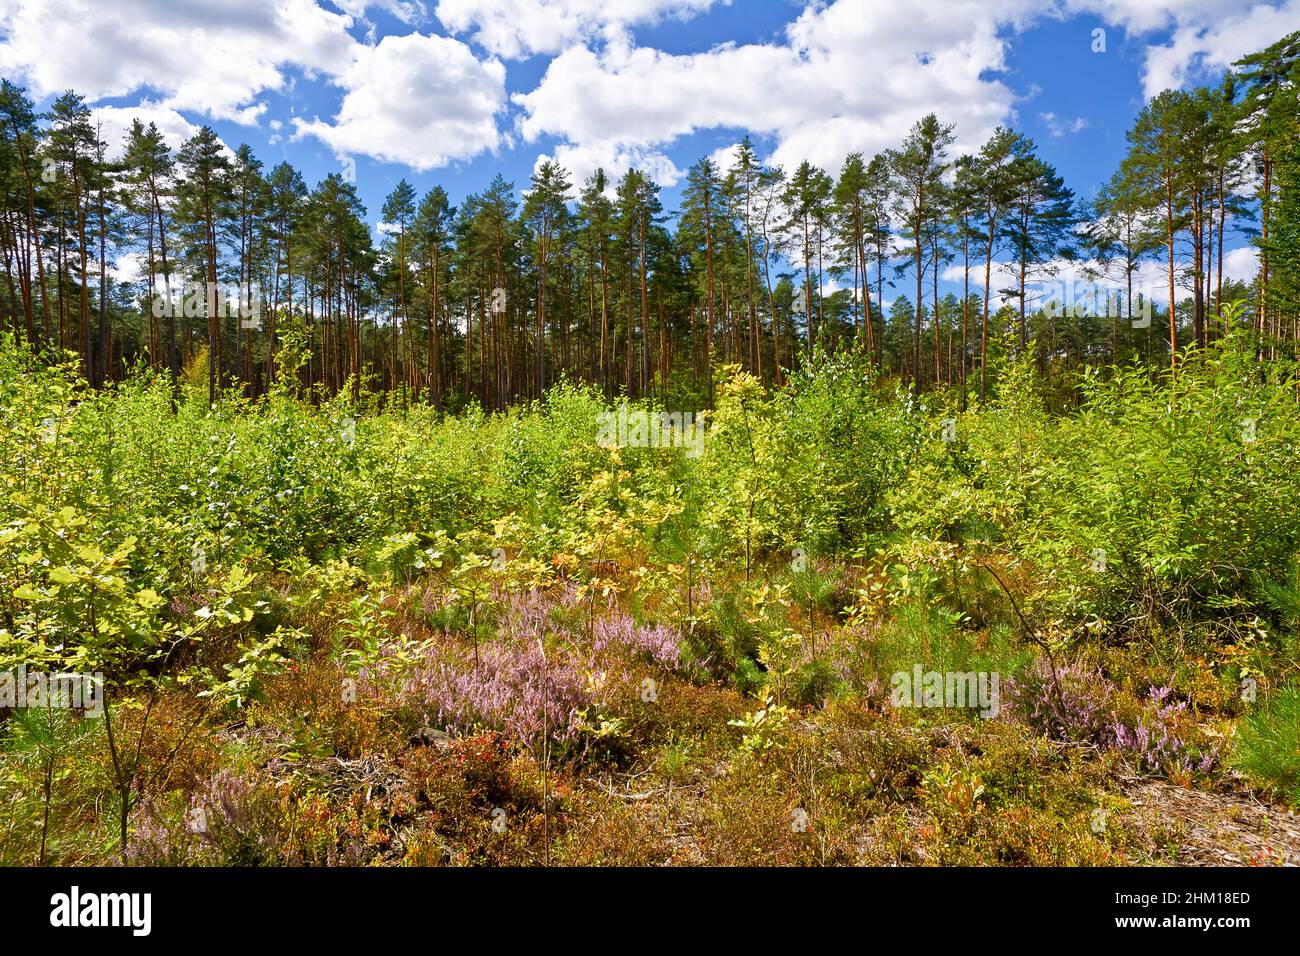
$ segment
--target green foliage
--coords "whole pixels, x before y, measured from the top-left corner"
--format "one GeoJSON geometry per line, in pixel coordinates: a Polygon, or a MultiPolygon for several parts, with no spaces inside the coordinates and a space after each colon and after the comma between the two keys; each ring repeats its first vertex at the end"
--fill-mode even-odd
{"type": "MultiPolygon", "coordinates": [[[[1001,350],[992,402],[961,411],[957,395],[917,397],[884,383],[857,350],[815,357],[775,393],[738,369],[723,370],[701,457],[673,448],[600,446],[597,421],[611,407],[590,389],[561,382],[530,407],[449,417],[432,409],[384,407],[364,391],[312,404],[290,382],[260,399],[174,395],[166,377],[143,372],[107,390],[87,391],[71,366],[41,364],[11,344],[0,348],[0,401],[13,424],[0,435],[0,666],[105,673],[106,719],[32,711],[7,721],[0,747],[6,833],[19,833],[5,861],[88,858],[168,861],[338,859],[330,844],[275,849],[302,821],[267,779],[240,788],[246,811],[216,822],[206,843],[178,822],[216,771],[255,756],[258,766],[294,765],[301,796],[348,828],[363,822],[328,796],[340,783],[311,776],[345,755],[405,761],[404,739],[436,752],[453,746],[429,694],[454,702],[471,693],[502,722],[529,727],[542,666],[575,711],[545,715],[549,749],[510,743],[548,775],[631,765],[642,747],[672,744],[700,759],[800,776],[811,725],[850,713],[968,734],[1021,718],[882,713],[895,672],[996,672],[1026,693],[1051,662],[1093,661],[1107,699],[1135,728],[1165,717],[1184,743],[1229,737],[1201,721],[1241,718],[1235,760],[1258,787],[1293,800],[1294,688],[1300,608],[1295,368],[1283,360],[1261,367],[1246,337],[1233,336],[1184,358],[1175,381],[1130,366],[1081,377],[1079,409],[1056,413],[1032,351],[1001,350]],[[1276,689],[1252,708],[1236,700],[1243,678],[1276,689]],[[116,821],[86,813],[95,805],[117,810],[116,821]],[[554,739],[561,720],[578,736],[554,739]]],[[[936,858],[972,861],[984,833],[1012,859],[1092,858],[1073,828],[1068,845],[1016,840],[1018,820],[1076,819],[1079,807],[1003,806],[1004,774],[939,755],[899,742],[880,782],[841,780],[837,799],[906,802],[935,822],[936,858]]],[[[1183,764],[1151,760],[1142,772],[1189,775],[1183,764]]],[[[467,782],[444,768],[438,786],[460,794],[467,782]]],[[[673,758],[666,772],[686,780],[699,771],[673,758]]],[[[375,815],[367,839],[383,842],[387,822],[375,815]]],[[[769,794],[775,819],[790,808],[769,794]]],[[[350,843],[349,860],[372,851],[350,843]]]]}
{"type": "Polygon", "coordinates": [[[1295,807],[1300,807],[1300,685],[1292,683],[1275,691],[1260,702],[1259,706],[1249,714],[1239,727],[1235,758],[1236,765],[1246,773],[1255,784],[1286,799],[1295,807]]]}
{"type": "Polygon", "coordinates": [[[1291,479],[1300,467],[1300,421],[1294,413],[1296,366],[1282,362],[1259,374],[1249,341],[1235,335],[1210,349],[1189,355],[1174,381],[1154,379],[1138,368],[1115,369],[1110,376],[1086,375],[1083,406],[1077,415],[1050,416],[1034,400],[1033,379],[1025,379],[992,408],[957,419],[957,442],[929,441],[917,465],[891,499],[898,526],[910,536],[954,542],[972,555],[995,549],[1022,561],[1035,581],[1025,599],[1030,611],[1076,635],[1154,637],[1174,621],[1206,620],[1227,640],[1239,633],[1244,619],[1224,608],[1254,590],[1252,576],[1276,577],[1300,549],[1300,534],[1292,518],[1300,504],[1300,487],[1291,479]]]}

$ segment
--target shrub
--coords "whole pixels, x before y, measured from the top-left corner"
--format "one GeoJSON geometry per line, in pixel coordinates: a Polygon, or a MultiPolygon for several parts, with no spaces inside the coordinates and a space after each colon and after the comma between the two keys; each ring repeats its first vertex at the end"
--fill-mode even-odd
{"type": "Polygon", "coordinates": [[[1300,806],[1300,684],[1292,683],[1270,694],[1239,726],[1235,762],[1254,784],[1289,801],[1293,805],[1300,806]]]}
{"type": "Polygon", "coordinates": [[[1201,732],[1184,701],[1176,698],[1169,687],[1151,687],[1143,701],[1125,697],[1099,673],[1079,664],[1058,666],[1054,672],[1045,664],[1012,682],[1008,690],[1013,714],[1047,736],[1062,741],[1090,744],[1118,751],[1134,761],[1139,770],[1182,775],[1205,774],[1217,764],[1220,746],[1201,732]]]}

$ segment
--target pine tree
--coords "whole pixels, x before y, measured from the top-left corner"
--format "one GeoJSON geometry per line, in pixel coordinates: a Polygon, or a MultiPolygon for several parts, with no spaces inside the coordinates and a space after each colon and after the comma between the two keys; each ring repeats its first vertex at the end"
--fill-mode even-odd
{"type": "Polygon", "coordinates": [[[542,163],[533,175],[530,191],[523,209],[523,218],[531,233],[532,259],[537,273],[535,306],[533,396],[541,400],[546,388],[546,301],[552,261],[563,241],[561,234],[567,223],[569,194],[572,187],[566,170],[549,160],[542,163]]]}
{"type": "Polygon", "coordinates": [[[208,324],[209,403],[215,402],[223,373],[223,323],[216,301],[219,256],[218,237],[232,200],[232,167],[215,132],[206,125],[182,145],[178,162],[185,176],[179,194],[178,214],[188,228],[190,243],[199,253],[206,266],[206,296],[204,308],[208,324]]]}
{"type": "Polygon", "coordinates": [[[405,392],[413,362],[406,363],[407,375],[401,374],[401,328],[407,324],[406,293],[407,262],[406,255],[407,234],[416,212],[415,191],[406,180],[402,179],[386,198],[381,214],[386,224],[397,229],[395,257],[396,295],[393,310],[391,345],[392,388],[395,393],[400,386],[405,404],[405,392]]]}
{"type": "Polygon", "coordinates": [[[913,390],[920,390],[921,328],[924,273],[924,263],[931,224],[941,215],[942,207],[936,200],[941,194],[944,174],[948,168],[947,150],[953,141],[953,126],[942,124],[934,114],[929,114],[914,125],[900,148],[890,152],[890,162],[897,190],[895,210],[904,226],[903,236],[910,244],[909,254],[915,272],[917,293],[913,337],[911,379],[913,390]]]}

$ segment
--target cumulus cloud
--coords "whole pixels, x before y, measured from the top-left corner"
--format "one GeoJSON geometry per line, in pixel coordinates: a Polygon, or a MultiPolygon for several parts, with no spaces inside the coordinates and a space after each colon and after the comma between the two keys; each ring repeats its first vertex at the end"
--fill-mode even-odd
{"type": "Polygon", "coordinates": [[[1061,11],[1064,15],[1087,14],[1099,18],[1108,25],[1121,28],[1137,39],[1157,31],[1172,31],[1168,42],[1152,44],[1145,49],[1143,78],[1144,96],[1149,98],[1166,89],[1177,88],[1208,73],[1222,70],[1244,55],[1258,50],[1300,28],[1300,0],[1114,0],[1062,0],[1061,11]]]}
{"type": "Polygon", "coordinates": [[[618,34],[629,26],[655,22],[667,17],[686,19],[717,5],[727,5],[731,0],[440,0],[436,9],[437,18],[452,32],[468,34],[491,53],[510,59],[536,54],[555,54],[579,41],[596,40],[618,34]]]}
{"type": "Polygon", "coordinates": [[[1009,24],[1020,24],[1034,12],[1033,0],[1012,0],[993,13],[978,0],[920,0],[905,7],[883,7],[865,0],[839,0],[833,4],[808,6],[776,42],[725,45],[700,53],[675,55],[635,45],[629,36],[613,38],[602,47],[572,46],[553,59],[536,89],[513,97],[522,112],[519,127],[526,142],[556,136],[575,150],[656,149],[698,129],[741,128],[775,137],[774,161],[790,166],[805,158],[834,170],[850,150],[871,153],[897,144],[917,118],[930,110],[959,118],[959,147],[973,148],[1012,111],[1015,95],[995,74],[1003,70],[1006,41],[998,31],[1009,24]]]}
{"type": "MultiPolygon", "coordinates": [[[[1300,0],[1243,5],[1241,0],[1006,0],[995,5],[973,0],[921,0],[889,6],[865,0],[808,3],[778,38],[768,42],[721,45],[702,52],[675,54],[637,45],[631,30],[605,29],[602,43],[570,42],[585,35],[571,31],[520,49],[561,48],[534,89],[514,94],[520,133],[527,143],[554,137],[562,143],[551,155],[573,157],[586,169],[597,159],[659,156],[679,138],[704,129],[739,128],[773,138],[771,161],[790,167],[805,159],[834,171],[851,150],[870,154],[897,144],[920,116],[932,111],[956,121],[956,151],[974,151],[996,125],[1015,121],[1018,98],[1004,80],[1008,42],[1044,18],[1089,14],[1138,38],[1154,31],[1171,31],[1168,45],[1151,45],[1145,52],[1145,84],[1148,94],[1229,62],[1300,26],[1300,0]]],[[[579,0],[544,4],[514,1],[503,16],[517,24],[575,9],[579,0]]],[[[463,28],[485,23],[478,0],[443,0],[438,15],[463,28]]],[[[1086,118],[1040,113],[1050,135],[1059,138],[1085,129],[1086,118]]],[[[517,52],[506,39],[494,45],[507,53],[517,52]]],[[[618,17],[598,21],[608,27],[618,17]]]]}
{"type": "Polygon", "coordinates": [[[218,6],[189,1],[162,3],[146,0],[119,0],[111,4],[90,0],[23,0],[0,9],[0,74],[23,78],[38,98],[72,88],[86,95],[91,101],[143,92],[153,93],[161,106],[247,124],[256,122],[266,108],[259,95],[282,87],[286,64],[327,72],[333,64],[348,60],[356,42],[346,32],[353,19],[325,10],[310,0],[226,0],[218,6]]]}
{"type": "Polygon", "coordinates": [[[349,32],[368,7],[379,7],[407,21],[425,14],[422,4],[400,0],[344,0],[333,13],[312,0],[228,0],[217,6],[192,1],[118,0],[110,5],[91,0],[6,0],[0,8],[0,73],[23,80],[40,99],[71,87],[93,102],[134,94],[147,96],[137,108],[101,108],[114,147],[133,116],[155,119],[172,146],[196,129],[180,111],[247,124],[259,123],[266,109],[263,93],[292,88],[294,67],[311,76],[322,76],[342,91],[338,112],[330,119],[294,120],[297,135],[319,137],[338,154],[362,154],[426,169],[497,147],[501,139],[495,117],[505,104],[504,67],[496,60],[480,61],[463,42],[435,35],[388,36],[373,44],[359,42],[349,32]]]}
{"type": "Polygon", "coordinates": [[[709,157],[715,168],[719,173],[725,175],[737,162],[741,143],[737,142],[714,150],[709,157]]]}
{"type": "MultiPolygon", "coordinates": [[[[340,92],[334,114],[294,120],[296,137],[316,136],[338,154],[362,154],[425,169],[495,149],[511,139],[500,130],[508,109],[504,60],[541,54],[551,57],[540,82],[513,95],[518,135],[584,177],[599,164],[615,175],[636,164],[669,186],[683,175],[669,155],[673,143],[700,130],[747,130],[772,143],[770,160],[791,167],[805,158],[833,172],[849,151],[874,152],[896,145],[920,116],[931,111],[956,123],[957,151],[973,151],[998,123],[1015,123],[1017,105],[1034,97],[1033,89],[1018,94],[1009,87],[1006,51],[1015,36],[1047,18],[1091,17],[1143,43],[1145,93],[1188,83],[1300,27],[1300,0],[970,0],[913,0],[901,5],[872,0],[811,0],[792,7],[791,21],[772,39],[675,54],[637,44],[636,28],[664,20],[700,16],[730,0],[334,0],[225,0],[220,6],[195,0],[0,0],[0,73],[26,83],[39,99],[72,87],[94,102],[132,95],[166,118],[169,137],[196,115],[248,124],[266,122],[267,93],[292,91],[297,74],[323,78],[340,92]],[[409,24],[422,23],[430,6],[451,37],[420,33],[376,39],[366,12],[378,8],[409,24]]],[[[1052,136],[1083,129],[1083,119],[1039,113],[1052,136]]]]}
{"type": "Polygon", "coordinates": [[[115,260],[108,264],[108,272],[113,282],[118,285],[128,285],[142,280],[147,275],[147,263],[145,254],[132,251],[119,255],[115,260]]]}
{"type": "Polygon", "coordinates": [[[1221,16],[1241,9],[1241,0],[1062,0],[1061,9],[1067,15],[1085,13],[1098,17],[1108,24],[1122,28],[1128,32],[1138,34],[1167,28],[1173,25],[1179,16],[1202,18],[1221,16]]]}
{"type": "Polygon", "coordinates": [[[1175,29],[1169,44],[1152,46],[1148,50],[1143,81],[1145,95],[1150,98],[1165,89],[1177,88],[1208,73],[1223,71],[1244,55],[1260,50],[1284,36],[1300,28],[1300,0],[1289,0],[1275,7],[1261,3],[1245,9],[1240,7],[1210,22],[1194,20],[1175,29]]]}
{"type": "Polygon", "coordinates": [[[678,183],[684,174],[667,155],[657,150],[623,145],[609,141],[600,141],[582,145],[562,144],[550,153],[539,154],[534,169],[538,168],[546,161],[554,161],[571,173],[574,184],[580,186],[598,169],[603,169],[610,181],[609,192],[612,196],[615,183],[627,171],[634,168],[644,172],[660,185],[670,187],[678,183]]]}
{"type": "MultiPolygon", "coordinates": [[[[1096,260],[1074,260],[1057,259],[1038,267],[1027,283],[1027,298],[1032,308],[1052,298],[1071,300],[1085,297],[1091,287],[1114,290],[1126,290],[1126,284],[1121,271],[1113,269],[1108,273],[1105,266],[1096,260]]],[[[1133,275],[1133,292],[1136,297],[1140,293],[1161,302],[1168,299],[1168,265],[1157,257],[1143,260],[1133,275]]],[[[1226,251],[1224,258],[1224,281],[1252,282],[1259,270],[1258,250],[1245,246],[1226,251]]],[[[1019,280],[1016,263],[994,261],[991,272],[990,299],[997,306],[1018,301],[1015,295],[1001,295],[1000,290],[1013,288],[1019,280]]],[[[1192,295],[1191,277],[1183,269],[1175,272],[1175,288],[1180,298],[1192,295]]],[[[971,287],[973,292],[982,292],[984,266],[981,260],[971,262],[971,287]]],[[[946,267],[940,275],[945,282],[959,283],[963,281],[963,266],[958,262],[946,267]]]]}
{"type": "Polygon", "coordinates": [[[428,15],[425,4],[416,0],[344,0],[331,0],[334,6],[349,15],[359,19],[364,17],[367,9],[372,8],[382,9],[404,23],[412,24],[428,15]]]}
{"type": "Polygon", "coordinates": [[[386,161],[404,163],[419,172],[496,148],[500,138],[494,115],[505,105],[505,68],[498,60],[480,61],[460,40],[417,34],[386,37],[374,47],[362,47],[337,81],[347,91],[332,121],[294,119],[298,137],[316,136],[340,155],[360,153],[386,161]]]}
{"type": "MultiPolygon", "coordinates": [[[[92,122],[99,122],[100,137],[106,144],[106,156],[112,160],[120,159],[125,151],[125,140],[133,121],[138,120],[147,128],[151,122],[156,125],[168,147],[174,151],[178,150],[184,142],[198,132],[199,127],[185,118],[175,110],[147,102],[135,107],[98,107],[93,110],[92,122]]],[[[234,158],[234,152],[225,144],[221,143],[228,157],[234,158]]]]}

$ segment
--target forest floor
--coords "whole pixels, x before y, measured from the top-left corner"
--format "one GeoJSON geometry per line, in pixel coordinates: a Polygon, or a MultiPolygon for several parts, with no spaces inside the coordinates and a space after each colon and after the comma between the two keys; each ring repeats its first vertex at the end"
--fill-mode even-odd
{"type": "Polygon", "coordinates": [[[1133,808],[1128,815],[1131,825],[1150,834],[1174,821],[1177,849],[1174,862],[1184,865],[1221,866],[1300,865],[1300,820],[1294,811],[1263,802],[1248,788],[1227,785],[1215,790],[1187,788],[1159,780],[1136,779],[1124,782],[1122,792],[1133,808]]]}

